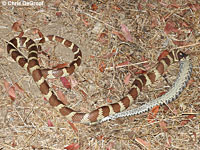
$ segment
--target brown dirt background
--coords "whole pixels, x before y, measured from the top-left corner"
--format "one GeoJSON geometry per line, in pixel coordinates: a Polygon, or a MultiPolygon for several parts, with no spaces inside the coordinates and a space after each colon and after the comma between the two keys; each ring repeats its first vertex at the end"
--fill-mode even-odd
{"type": "MultiPolygon", "coordinates": [[[[87,0],[82,1],[70,0],[61,0],[51,1],[44,1],[44,5],[40,6],[6,6],[0,4],[0,115],[0,150],[21,149],[25,150],[32,149],[45,149],[54,150],[61,149],[74,143],[78,144],[80,150],[90,149],[94,150],[136,150],[143,149],[196,150],[200,149],[200,81],[199,77],[200,75],[200,52],[199,48],[200,26],[199,22],[200,12],[198,1],[192,0],[166,0],[160,1],[148,0],[119,0],[107,1],[101,0],[97,1],[87,0]],[[167,106],[161,106],[158,113],[152,123],[147,120],[148,112],[140,115],[107,122],[93,126],[89,126],[76,123],[77,131],[72,128],[65,118],[61,117],[59,113],[54,110],[43,97],[29,74],[8,56],[6,49],[6,42],[19,34],[12,30],[12,24],[17,21],[21,21],[23,30],[26,36],[38,41],[39,37],[33,34],[32,29],[35,28],[39,29],[44,35],[53,34],[61,36],[76,43],[81,48],[83,55],[82,66],[70,77],[77,81],[78,85],[70,90],[63,87],[59,80],[51,80],[51,85],[56,85],[63,91],[71,107],[77,110],[88,112],[102,105],[108,104],[108,98],[114,102],[123,97],[130,88],[131,82],[134,78],[134,73],[140,68],[144,69],[142,57],[145,57],[149,68],[153,66],[156,62],[158,57],[163,50],[169,50],[178,47],[191,56],[193,67],[192,79],[187,87],[178,99],[167,106]],[[5,80],[12,84],[17,83],[24,89],[25,93],[18,92],[15,101],[11,100],[4,86],[5,80]],[[121,24],[125,24],[130,31],[133,42],[122,41],[113,31],[121,33],[121,24]],[[180,34],[173,32],[167,34],[163,31],[168,21],[175,22],[180,34]],[[112,69],[112,66],[129,60],[133,65],[112,69]],[[130,84],[125,86],[124,79],[129,72],[132,74],[130,84]],[[107,65],[104,72],[99,71],[99,65],[103,62],[107,65]],[[48,127],[48,119],[53,123],[53,127],[48,127]],[[188,118],[188,114],[194,114],[195,118],[188,118]],[[116,55],[111,56],[113,49],[117,51],[116,55]],[[182,41],[182,45],[174,43],[173,41],[182,41]],[[166,124],[166,128],[161,127],[164,121],[166,124]],[[146,141],[146,144],[141,144],[140,140],[146,141]],[[84,90],[87,96],[82,95],[84,90]],[[184,121],[188,122],[181,126],[184,121]],[[98,7],[95,11],[94,5],[98,7]]],[[[169,68],[166,74],[169,84],[162,78],[157,82],[151,86],[145,87],[134,106],[140,105],[146,101],[156,98],[162,91],[167,91],[175,79],[178,72],[178,63],[169,68]]],[[[62,46],[53,43],[44,45],[43,49],[50,49],[51,58],[53,63],[70,62],[73,54],[62,46]]],[[[43,63],[48,60],[44,56],[43,63]]]]}

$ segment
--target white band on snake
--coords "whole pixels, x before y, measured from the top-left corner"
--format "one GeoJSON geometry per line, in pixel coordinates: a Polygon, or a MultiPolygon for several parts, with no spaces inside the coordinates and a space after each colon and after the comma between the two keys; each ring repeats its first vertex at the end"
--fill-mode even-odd
{"type": "MultiPolygon", "coordinates": [[[[81,64],[82,53],[78,46],[67,40],[58,36],[51,35],[42,38],[39,43],[39,49],[41,49],[41,45],[46,41],[56,41],[71,49],[74,54],[74,60],[70,63],[69,67],[58,69],[57,70],[45,69],[42,70],[39,64],[38,59],[38,50],[37,46],[34,41],[28,38],[24,37],[18,37],[14,38],[8,43],[7,47],[7,51],[16,62],[22,67],[26,69],[32,76],[34,80],[38,86],[41,92],[51,105],[70,121],[75,122],[87,124],[95,124],[100,122],[105,121],[115,114],[123,111],[129,107],[135,101],[139,94],[142,90],[144,86],[152,84],[165,72],[169,65],[176,62],[184,60],[186,61],[188,56],[184,53],[176,49],[172,51],[165,57],[160,60],[155,66],[155,67],[148,72],[137,77],[134,81],[131,88],[125,97],[121,98],[118,102],[106,105],[98,108],[88,113],[78,112],[66,106],[56,95],[51,89],[48,84],[45,78],[54,78],[67,75],[72,74],[77,67],[81,64]],[[26,47],[29,51],[28,55],[28,59],[17,49],[21,47],[26,47]]],[[[152,102],[146,104],[133,111],[135,114],[141,113],[148,110],[154,106],[169,102],[173,100],[178,94],[185,85],[189,77],[187,77],[185,83],[183,84],[179,80],[175,84],[172,91],[170,95],[152,102]]],[[[189,76],[185,70],[187,62],[183,64],[183,68],[180,76],[185,79],[185,76],[189,76]]],[[[122,115],[116,114],[117,117],[122,115]]],[[[128,116],[126,112],[124,116],[128,116]]]]}
{"type": "Polygon", "coordinates": [[[190,79],[192,71],[192,64],[191,64],[189,56],[187,56],[187,57],[181,60],[180,63],[180,68],[178,76],[176,80],[168,92],[163,95],[136,108],[134,108],[130,110],[125,111],[114,114],[115,115],[108,116],[102,119],[100,122],[104,122],[109,120],[113,120],[119,118],[126,117],[130,116],[137,115],[141,114],[150,110],[154,107],[158,105],[168,104],[169,103],[178,98],[178,97],[182,92],[190,79]]]}

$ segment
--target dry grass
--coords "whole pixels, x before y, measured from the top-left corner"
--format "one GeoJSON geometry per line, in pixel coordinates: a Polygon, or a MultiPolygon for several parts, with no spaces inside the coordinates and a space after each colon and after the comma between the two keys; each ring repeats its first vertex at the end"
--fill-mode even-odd
{"type": "MultiPolygon", "coordinates": [[[[195,150],[200,149],[200,100],[200,71],[199,67],[200,57],[199,45],[200,29],[199,21],[200,15],[200,7],[196,0],[177,0],[175,4],[168,0],[163,0],[162,2],[150,0],[138,0],[132,1],[126,0],[103,1],[99,0],[99,2],[88,0],[80,1],[64,0],[60,1],[44,1],[44,5],[40,7],[30,6],[25,7],[19,6],[5,6],[1,5],[0,26],[1,45],[0,50],[0,143],[0,149],[4,150],[11,149],[63,149],[68,145],[75,143],[79,144],[79,149],[83,150],[87,149],[96,150],[105,149],[109,150],[148,149],[188,149],[195,150]],[[131,78],[134,78],[134,74],[140,68],[144,69],[152,67],[156,62],[159,55],[163,50],[169,50],[178,47],[191,56],[193,67],[194,67],[190,83],[178,99],[168,106],[164,106],[160,108],[158,113],[152,122],[148,122],[148,113],[136,116],[103,123],[95,126],[88,126],[80,124],[74,124],[77,131],[46,102],[30,76],[27,72],[18,66],[7,54],[5,41],[10,39],[19,34],[19,33],[12,31],[12,24],[17,21],[21,21],[25,35],[34,39],[39,39],[30,30],[37,27],[44,35],[53,34],[58,35],[70,40],[79,45],[83,53],[83,58],[81,66],[72,77],[79,83],[71,90],[64,88],[58,80],[51,81],[51,85],[56,85],[64,92],[71,105],[77,110],[88,112],[111,101],[114,102],[123,97],[127,92],[131,85],[124,85],[124,79],[128,73],[132,74],[131,78]],[[4,86],[5,80],[12,84],[17,83],[24,89],[25,93],[18,92],[15,101],[11,100],[4,86]],[[125,24],[131,32],[133,42],[122,41],[115,33],[121,33],[120,24],[125,24]],[[111,67],[127,61],[131,62],[131,66],[125,66],[114,69],[111,67]],[[106,65],[105,71],[101,72],[98,66],[103,63],[106,65]],[[175,27],[166,29],[167,23],[175,23],[175,27]],[[49,120],[53,123],[52,127],[47,126],[49,120]],[[95,11],[95,5],[91,8],[92,4],[96,4],[99,7],[95,11]],[[189,114],[197,114],[193,118],[189,114]],[[146,65],[141,64],[146,61],[146,65]],[[61,17],[58,13],[62,13],[61,17]]],[[[169,86],[163,78],[150,87],[146,87],[139,97],[135,105],[139,105],[158,96],[162,91],[167,91],[169,86]]],[[[55,51],[51,53],[53,62],[70,62],[72,54],[66,53],[64,47],[56,47],[55,51]]],[[[178,65],[174,64],[166,74],[169,84],[172,84],[178,72],[178,65]]],[[[46,44],[44,49],[53,47],[46,44]]],[[[42,62],[46,62],[45,58],[42,62]]]]}

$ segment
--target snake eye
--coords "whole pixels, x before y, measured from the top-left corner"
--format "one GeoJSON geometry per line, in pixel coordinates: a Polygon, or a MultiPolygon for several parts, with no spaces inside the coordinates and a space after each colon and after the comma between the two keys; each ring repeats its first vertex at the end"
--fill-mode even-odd
{"type": "Polygon", "coordinates": [[[186,57],[188,55],[180,51],[179,53],[178,51],[178,55],[177,55],[180,62],[181,59],[186,57]]]}

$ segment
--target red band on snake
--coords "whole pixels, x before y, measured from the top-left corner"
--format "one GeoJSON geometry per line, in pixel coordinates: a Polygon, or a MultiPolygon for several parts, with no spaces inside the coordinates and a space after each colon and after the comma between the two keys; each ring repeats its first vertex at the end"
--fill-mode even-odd
{"type": "Polygon", "coordinates": [[[74,60],[70,63],[68,67],[60,68],[55,70],[49,69],[42,69],[42,73],[45,78],[54,78],[67,76],[72,74],[79,65],[80,67],[82,55],[81,51],[78,46],[73,43],[72,42],[61,37],[52,35],[48,35],[47,37],[43,37],[39,42],[38,46],[38,50],[41,51],[42,48],[41,47],[42,44],[48,41],[55,41],[60,43],[70,49],[71,49],[74,54],[74,60]]]}
{"type": "MultiPolygon", "coordinates": [[[[50,88],[44,77],[48,77],[49,70],[46,70],[42,75],[42,71],[38,62],[38,49],[34,41],[30,39],[25,37],[19,38],[14,38],[8,43],[7,50],[14,60],[22,67],[28,70],[31,74],[34,80],[35,81],[44,97],[49,100],[50,105],[54,107],[64,116],[69,120],[73,122],[77,122],[87,124],[93,124],[97,123],[104,118],[110,115],[112,115],[118,112],[121,112],[129,107],[134,101],[138,96],[144,86],[152,84],[165,72],[169,65],[173,63],[178,61],[187,56],[187,55],[182,52],[178,50],[173,50],[165,57],[160,60],[153,69],[146,73],[141,75],[135,79],[130,90],[126,96],[115,103],[106,105],[99,108],[88,113],[77,112],[63,104],[57,97],[53,91],[50,88]],[[18,49],[20,47],[26,47],[29,51],[28,60],[20,53],[18,49]]],[[[60,37],[51,35],[42,39],[40,42],[39,49],[42,43],[46,41],[57,41],[63,44],[67,47],[71,48],[75,55],[74,57],[74,61],[70,64],[68,68],[62,69],[60,71],[56,71],[50,76],[55,77],[67,75],[63,72],[67,72],[67,74],[72,74],[76,67],[80,65],[81,61],[81,52],[77,46],[71,42],[60,37]]]]}

